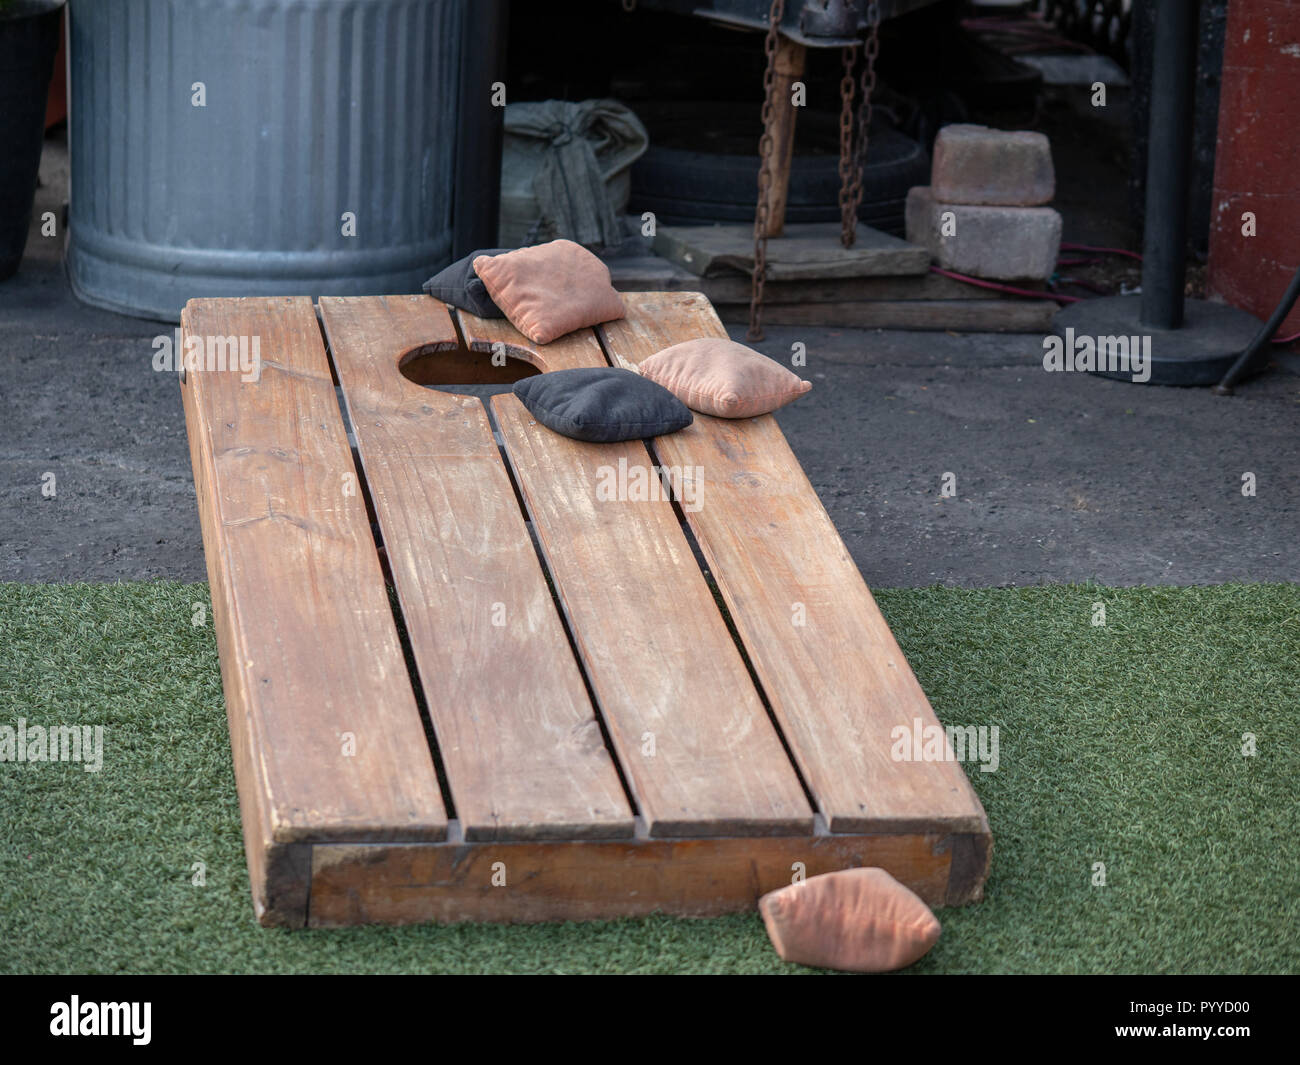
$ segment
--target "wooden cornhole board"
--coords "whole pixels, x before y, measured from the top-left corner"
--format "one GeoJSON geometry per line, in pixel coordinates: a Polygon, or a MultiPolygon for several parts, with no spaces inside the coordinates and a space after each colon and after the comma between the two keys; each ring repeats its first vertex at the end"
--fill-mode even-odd
{"type": "Polygon", "coordinates": [[[512,379],[533,368],[634,365],[671,342],[725,334],[706,298],[694,293],[626,293],[627,318],[535,348],[504,321],[481,320],[423,296],[321,299],[277,298],[192,300],[182,316],[186,338],[258,338],[260,377],[212,369],[183,374],[183,391],[255,909],[262,924],[324,926],[371,922],[588,919],[659,912],[702,916],[743,909],[794,878],[862,864],[883,866],[935,906],[980,899],[992,847],[987,819],[958,763],[891,759],[891,730],[937,724],[931,708],[829,518],[771,415],[737,422],[698,415],[689,429],[654,441],[596,445],[569,440],[535,424],[512,393],[492,397],[494,427],[480,399],[424,385],[512,379]],[[612,471],[655,466],[687,470],[680,508],[662,492],[601,492],[612,471]],[[334,386],[337,378],[356,442],[355,460],[334,386]]]}

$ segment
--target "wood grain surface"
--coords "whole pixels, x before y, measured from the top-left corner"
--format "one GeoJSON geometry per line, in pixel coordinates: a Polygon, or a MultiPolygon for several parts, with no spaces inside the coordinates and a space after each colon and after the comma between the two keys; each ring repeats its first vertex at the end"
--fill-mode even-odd
{"type": "MultiPolygon", "coordinates": [[[[938,725],[934,713],[844,544],[771,414],[734,421],[697,414],[692,426],[654,441],[653,450],[661,464],[701,468],[705,506],[686,518],[715,577],[766,694],[798,764],[832,832],[949,831],[987,833],[987,821],[961,766],[951,761],[904,761],[893,758],[894,730],[938,725]]],[[[598,327],[612,363],[630,367],[683,338],[727,335],[708,301],[695,293],[624,293],[629,317],[598,327]]]]}
{"type": "Polygon", "coordinates": [[[457,815],[464,822],[466,839],[590,838],[630,835],[632,816],[479,398],[423,388],[405,379],[397,368],[404,354],[420,347],[458,348],[457,333],[445,307],[428,297],[321,298],[321,313],[369,487],[457,815]]]}
{"type": "Polygon", "coordinates": [[[701,572],[643,442],[593,444],[569,439],[536,423],[514,395],[500,395],[491,402],[505,447],[533,521],[598,703],[651,836],[808,834],[813,813],[701,572]],[[627,489],[637,471],[655,494],[627,489]]]}
{"type": "Polygon", "coordinates": [[[260,378],[246,381],[236,372],[188,370],[182,385],[240,790],[256,797],[243,811],[274,845],[322,840],[439,839],[446,833],[446,817],[353,466],[312,303],[304,298],[192,300],[183,313],[185,337],[256,337],[261,357],[260,378]]]}

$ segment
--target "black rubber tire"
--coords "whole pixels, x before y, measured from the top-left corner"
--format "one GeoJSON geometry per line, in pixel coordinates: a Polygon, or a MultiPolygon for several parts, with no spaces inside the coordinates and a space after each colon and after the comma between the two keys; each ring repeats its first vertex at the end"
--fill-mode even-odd
{"type": "MultiPolygon", "coordinates": [[[[758,156],[697,152],[652,145],[632,168],[629,211],[638,214],[651,210],[665,224],[685,224],[718,221],[752,221],[757,197],[758,156]]],[[[891,128],[875,129],[870,140],[859,217],[864,223],[890,231],[901,231],[904,201],[911,186],[929,184],[929,156],[918,142],[891,128]]],[[[839,217],[838,196],[840,185],[837,157],[829,155],[806,155],[793,158],[786,219],[792,223],[836,221],[839,217]]]]}

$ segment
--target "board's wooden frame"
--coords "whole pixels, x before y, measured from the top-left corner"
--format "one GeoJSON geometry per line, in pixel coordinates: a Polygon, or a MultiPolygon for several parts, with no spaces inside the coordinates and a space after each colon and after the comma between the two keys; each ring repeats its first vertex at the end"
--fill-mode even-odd
{"type": "MultiPolygon", "coordinates": [[[[415,811],[401,823],[314,821],[312,809],[286,802],[283,778],[276,791],[259,694],[238,651],[246,637],[239,628],[251,607],[229,581],[229,521],[216,475],[219,427],[211,424],[208,374],[186,373],[181,382],[216,628],[250,879],[257,918],[262,924],[292,927],[477,920],[516,922],[608,918],[653,913],[706,916],[752,908],[760,895],[804,876],[867,864],[885,868],[932,906],[960,905],[981,900],[993,849],[987,819],[959,766],[937,769],[933,817],[911,795],[886,817],[839,817],[842,830],[830,831],[824,811],[815,812],[812,833],[651,838],[641,817],[625,838],[466,840],[460,820],[446,816],[438,798],[400,802],[421,790],[419,779],[397,795],[395,806],[415,811]]],[[[704,298],[692,293],[637,294],[625,296],[642,314],[663,304],[667,321],[682,313],[715,317],[704,298]]],[[[470,350],[481,351],[510,327],[460,316],[466,347],[452,354],[457,374],[474,373],[470,350]]],[[[239,315],[238,300],[193,302],[181,320],[188,336],[194,311],[239,315]]],[[[546,369],[545,360],[516,336],[510,351],[546,369]]],[[[652,329],[641,338],[646,352],[662,340],[652,329]]],[[[418,757],[403,771],[418,778],[418,757]]],[[[393,365],[413,358],[410,344],[393,365]]],[[[407,377],[435,372],[417,367],[407,377]]],[[[333,387],[321,378],[312,387],[333,387]]]]}

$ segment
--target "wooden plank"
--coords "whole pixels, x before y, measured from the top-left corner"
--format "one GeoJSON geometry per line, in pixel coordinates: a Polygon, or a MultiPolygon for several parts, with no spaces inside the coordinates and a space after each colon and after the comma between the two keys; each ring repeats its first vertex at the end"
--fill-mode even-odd
{"type": "MultiPolygon", "coordinates": [[[[937,724],[932,710],[858,570],[772,416],[730,421],[698,414],[691,427],[654,441],[653,452],[661,465],[701,467],[705,507],[686,516],[719,587],[789,746],[832,832],[941,831],[988,835],[987,819],[962,769],[956,762],[896,761],[891,756],[892,730],[937,724]]],[[[684,336],[727,336],[711,306],[697,294],[624,294],[629,317],[598,327],[608,354],[617,365],[633,366],[684,336]]]]}
{"type": "Polygon", "coordinates": [[[772,118],[769,130],[771,142],[771,160],[770,181],[766,190],[767,217],[766,236],[773,238],[783,234],[798,111],[793,100],[794,86],[803,76],[806,57],[806,46],[783,35],[777,35],[772,62],[773,78],[770,97],[772,118]]]}
{"type": "MultiPolygon", "coordinates": [[[[989,300],[990,291],[933,273],[918,275],[820,279],[765,283],[765,301],[766,305],[817,303],[853,303],[865,301],[958,300],[989,300]]],[[[606,260],[614,286],[620,291],[690,291],[703,293],[718,309],[725,304],[744,304],[747,311],[751,282],[749,276],[738,272],[707,278],[696,276],[678,265],[656,255],[614,257],[606,260]]],[[[1028,282],[1023,287],[1043,289],[1042,283],[1028,282]]]]}
{"type": "Polygon", "coordinates": [[[446,815],[393,619],[361,493],[347,490],[355,474],[313,308],[306,298],[191,300],[181,317],[186,338],[247,338],[260,346],[261,371],[255,382],[228,371],[187,371],[182,383],[250,869],[260,916],[267,923],[301,923],[306,903],[305,854],[293,845],[315,841],[443,839],[446,815]]]}
{"type": "MultiPolygon", "coordinates": [[[[811,832],[812,811],[676,518],[671,501],[662,494],[640,498],[628,487],[638,475],[661,492],[658,474],[643,442],[592,444],[573,440],[538,425],[515,396],[507,394],[492,399],[496,421],[614,747],[651,836],[747,836],[811,832]]],[[[677,494],[695,506],[688,482],[678,478],[677,494]]],[[[607,365],[593,336],[590,354],[594,365],[607,365]]]]}
{"type": "MultiPolygon", "coordinates": [[[[1053,300],[979,299],[837,302],[801,304],[764,302],[763,316],[764,324],[789,326],[810,325],[837,327],[918,330],[942,330],[1017,333],[1041,333],[1047,330],[1058,308],[1053,300]]],[[[749,310],[748,303],[719,304],[715,308],[722,322],[748,323],[749,310]]]]}
{"type": "Polygon", "coordinates": [[[833,835],[823,831],[814,836],[725,839],[603,841],[538,843],[393,845],[316,845],[313,849],[309,924],[316,927],[379,923],[490,921],[517,923],[643,916],[654,912],[701,917],[753,909],[760,894],[789,884],[797,870],[808,876],[859,866],[883,867],[932,906],[954,906],[980,900],[987,869],[987,836],[959,834],[833,835]]]}
{"type": "Polygon", "coordinates": [[[520,333],[505,319],[483,319],[456,308],[452,312],[467,346],[472,351],[484,353],[503,353],[510,359],[519,359],[544,372],[574,368],[609,365],[591,329],[582,329],[563,336],[545,345],[535,345],[520,333]]]}
{"type": "MultiPolygon", "coordinates": [[[[249,711],[251,697],[236,655],[221,653],[219,657],[251,893],[257,920],[265,926],[304,927],[310,883],[310,850],[308,845],[277,843],[268,803],[259,783],[258,756],[254,756],[254,745],[261,740],[249,711]]],[[[238,647],[231,593],[222,559],[221,523],[214,513],[216,499],[212,489],[212,460],[195,399],[196,387],[191,387],[188,373],[180,381],[208,576],[214,626],[219,649],[238,647]]]]}
{"type": "Polygon", "coordinates": [[[426,296],[321,298],[320,308],[373,502],[456,811],[470,840],[630,836],[634,818],[617,777],[479,398],[422,388],[403,377],[398,367],[405,354],[427,348],[457,350],[460,341],[445,307],[426,296]]]}
{"type": "MultiPolygon", "coordinates": [[[[921,275],[929,272],[930,255],[927,250],[859,223],[854,248],[846,249],[841,245],[839,222],[786,225],[783,236],[769,241],[766,251],[769,281],[784,281],[888,275],[921,275]]],[[[654,241],[654,251],[700,276],[709,276],[719,271],[752,273],[754,261],[753,228],[747,225],[658,227],[654,241]]]]}

